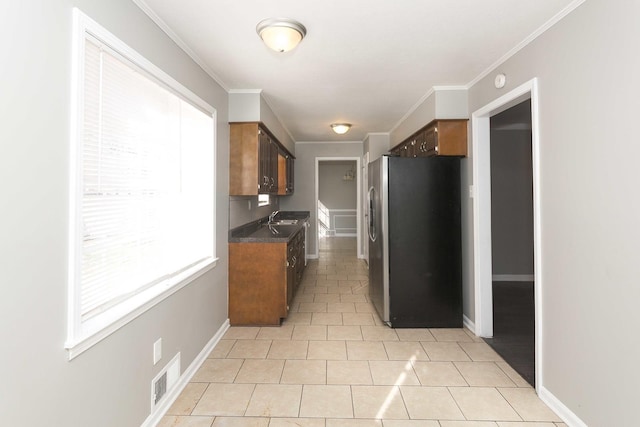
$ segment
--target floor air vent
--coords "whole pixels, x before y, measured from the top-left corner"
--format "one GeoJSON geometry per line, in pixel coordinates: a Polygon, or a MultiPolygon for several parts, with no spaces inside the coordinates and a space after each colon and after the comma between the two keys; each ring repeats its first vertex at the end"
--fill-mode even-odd
{"type": "Polygon", "coordinates": [[[154,405],[158,403],[160,400],[165,394],[167,390],[167,372],[164,372],[160,378],[155,382],[154,387],[154,405]]]}
{"type": "Polygon", "coordinates": [[[178,353],[158,374],[152,381],[151,386],[151,407],[152,411],[161,401],[166,394],[171,391],[178,381],[180,374],[180,353],[178,353]]]}

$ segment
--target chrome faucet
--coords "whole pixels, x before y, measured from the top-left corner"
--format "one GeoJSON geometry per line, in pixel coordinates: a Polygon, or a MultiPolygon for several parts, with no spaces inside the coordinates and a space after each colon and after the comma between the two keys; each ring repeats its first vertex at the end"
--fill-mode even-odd
{"type": "Polygon", "coordinates": [[[270,223],[274,222],[275,217],[279,212],[279,210],[275,210],[277,211],[273,211],[269,216],[269,223],[270,223]]]}

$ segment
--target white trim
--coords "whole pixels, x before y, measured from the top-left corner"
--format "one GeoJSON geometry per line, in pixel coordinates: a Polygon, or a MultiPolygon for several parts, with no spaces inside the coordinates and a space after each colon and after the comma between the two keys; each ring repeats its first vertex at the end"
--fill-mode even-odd
{"type": "Polygon", "coordinates": [[[156,406],[160,405],[172,394],[173,388],[175,388],[180,377],[181,361],[181,353],[177,351],[177,353],[170,362],[166,364],[158,374],[152,379],[150,386],[150,406],[152,413],[156,406]],[[156,404],[155,397],[155,384],[163,374],[167,374],[165,395],[161,397],[159,401],[156,404]]]}
{"type": "Polygon", "coordinates": [[[144,0],[132,0],[160,29],[182,50],[212,78],[217,83],[227,92],[229,92],[228,86],[222,80],[186,43],[153,11],[151,7],[148,6],[144,0]]]}
{"type": "MultiPolygon", "coordinates": [[[[81,196],[79,183],[81,179],[81,155],[78,149],[82,136],[82,128],[84,104],[84,51],[87,35],[90,35],[106,45],[161,83],[195,107],[211,116],[213,129],[212,165],[215,169],[217,158],[217,110],[205,101],[119,39],[76,7],[72,9],[73,23],[71,66],[70,158],[69,181],[69,213],[67,307],[67,338],[65,344],[70,361],[100,341],[207,272],[217,265],[215,228],[216,198],[212,197],[212,256],[202,260],[184,271],[136,295],[125,302],[88,321],[83,323],[78,312],[80,294],[76,288],[76,279],[81,273],[77,255],[81,249],[77,236],[82,235],[82,226],[79,221],[81,205],[77,202],[81,196]]],[[[212,186],[216,189],[216,176],[214,172],[212,186]]]]}
{"type": "MultiPolygon", "coordinates": [[[[365,136],[365,138],[364,139],[366,139],[372,136],[390,136],[390,133],[388,132],[368,132],[365,136]]],[[[363,143],[364,141],[363,139],[363,143]]],[[[366,154],[368,154],[367,152],[366,154]]]]}
{"type": "Polygon", "coordinates": [[[394,126],[388,132],[390,135],[433,94],[438,90],[468,90],[485,77],[491,73],[506,61],[528,45],[538,37],[587,0],[574,0],[563,9],[510,50],[486,69],[465,85],[441,86],[434,86],[425,93],[394,126]]]}
{"type": "MultiPolygon", "coordinates": [[[[75,40],[74,47],[84,49],[84,34],[88,33],[107,45],[132,63],[139,67],[183,97],[208,113],[213,114],[216,110],[200,97],[172,77],[135,50],[126,44],[102,26],[79,10],[78,8],[74,8],[73,10],[76,27],[74,30],[74,38],[82,36],[81,38],[75,40]]],[[[83,54],[81,50],[76,57],[79,61],[83,58],[83,54]]],[[[77,67],[76,62],[72,66],[77,67]]]]}
{"type": "Polygon", "coordinates": [[[568,426],[575,427],[588,427],[586,423],[582,421],[579,417],[566,406],[554,395],[545,387],[538,387],[538,395],[541,400],[565,422],[568,426]]]}
{"type": "MultiPolygon", "coordinates": [[[[260,96],[262,100],[266,103],[269,108],[271,112],[275,117],[279,123],[280,125],[288,135],[294,143],[295,146],[295,139],[292,134],[288,128],[284,123],[279,114],[276,112],[277,110],[273,108],[272,104],[270,103],[267,97],[262,94],[260,96]]],[[[262,119],[262,115],[261,113],[261,117],[262,119]]]]}
{"type": "Polygon", "coordinates": [[[338,227],[337,223],[339,218],[343,220],[346,218],[357,218],[357,209],[329,209],[330,222],[332,212],[352,212],[348,215],[344,214],[333,214],[333,230],[335,235],[342,237],[353,236],[357,236],[357,229],[355,233],[353,231],[356,227],[338,227]],[[349,230],[347,231],[341,231],[343,230],[349,230]]]}
{"type": "Polygon", "coordinates": [[[442,86],[433,86],[433,87],[436,92],[439,91],[453,91],[468,90],[468,86],[466,85],[444,85],[442,86]]]}
{"type": "Polygon", "coordinates": [[[361,196],[361,187],[360,183],[362,182],[361,161],[361,156],[356,156],[354,157],[315,157],[315,183],[314,204],[316,220],[315,237],[315,254],[310,255],[309,258],[319,258],[319,231],[317,214],[318,210],[319,188],[319,163],[322,161],[334,161],[339,160],[356,161],[357,179],[358,183],[357,188],[356,224],[357,254],[357,258],[364,258],[361,246],[361,213],[362,209],[361,196]]]}
{"type": "Polygon", "coordinates": [[[492,281],[504,281],[525,282],[533,282],[535,277],[533,274],[493,274],[492,277],[492,281]]]}
{"type": "Polygon", "coordinates": [[[483,337],[489,337],[493,335],[492,279],[491,256],[491,222],[490,163],[490,117],[526,99],[531,99],[533,198],[534,246],[535,340],[535,375],[536,391],[543,387],[543,317],[542,303],[543,289],[542,270],[541,195],[539,124],[539,104],[537,78],[534,78],[516,88],[486,105],[472,114],[472,157],[474,199],[473,204],[473,258],[476,334],[483,337]]]}
{"type": "Polygon", "coordinates": [[[230,326],[228,318],[221,326],[215,334],[203,348],[190,365],[183,373],[174,387],[168,393],[151,414],[145,420],[140,427],[153,427],[158,424],[171,406],[177,399],[181,393],[207,358],[210,353],[217,345],[230,326]]]}
{"type": "Polygon", "coordinates": [[[473,333],[475,334],[475,325],[473,321],[465,315],[463,313],[463,326],[468,329],[473,333]]]}
{"type": "MultiPolygon", "coordinates": [[[[103,327],[100,327],[93,331],[89,330],[79,338],[70,336],[65,343],[65,347],[68,351],[69,361],[78,356],[102,340],[172,295],[191,283],[196,279],[215,267],[217,265],[218,257],[204,262],[195,266],[175,278],[178,280],[175,284],[167,283],[166,285],[154,286],[139,294],[114,308],[118,312],[106,311],[105,315],[116,318],[103,327]],[[132,309],[130,308],[136,304],[141,304],[132,309]],[[121,316],[121,312],[127,313],[121,316]]],[[[74,331],[79,332],[83,331],[81,325],[74,331]]],[[[100,321],[99,324],[104,324],[104,321],[100,321]]]]}
{"type": "Polygon", "coordinates": [[[491,73],[510,58],[519,52],[558,22],[587,0],[574,0],[563,9],[519,43],[472,80],[465,86],[469,89],[485,77],[491,73]]]}
{"type": "MultiPolygon", "coordinates": [[[[262,93],[262,89],[232,89],[228,90],[229,95],[230,94],[235,94],[233,93],[242,94],[260,94],[262,93]]],[[[137,0],[132,0],[135,1],[137,0]]]]}
{"type": "Polygon", "coordinates": [[[409,116],[415,112],[430,96],[435,93],[435,88],[433,87],[422,96],[398,122],[390,129],[388,133],[391,134],[405,121],[407,120],[409,116]]]}

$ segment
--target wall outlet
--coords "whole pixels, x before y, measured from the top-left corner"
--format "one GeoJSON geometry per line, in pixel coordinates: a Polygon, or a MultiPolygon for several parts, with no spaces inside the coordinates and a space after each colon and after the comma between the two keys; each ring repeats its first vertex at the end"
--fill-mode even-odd
{"type": "Polygon", "coordinates": [[[154,343],[153,348],[153,363],[154,365],[158,363],[158,362],[162,357],[162,339],[160,338],[154,343]]]}

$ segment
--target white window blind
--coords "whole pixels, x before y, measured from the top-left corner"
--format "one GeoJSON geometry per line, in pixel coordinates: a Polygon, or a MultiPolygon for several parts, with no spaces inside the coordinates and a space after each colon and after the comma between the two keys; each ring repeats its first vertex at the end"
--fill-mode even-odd
{"type": "Polygon", "coordinates": [[[124,316],[178,281],[193,270],[214,259],[213,201],[214,193],[214,126],[212,116],[195,107],[150,74],[95,37],[85,34],[80,97],[82,101],[79,140],[76,144],[77,156],[76,209],[74,271],[71,286],[73,298],[70,341],[79,341],[124,316]]]}

